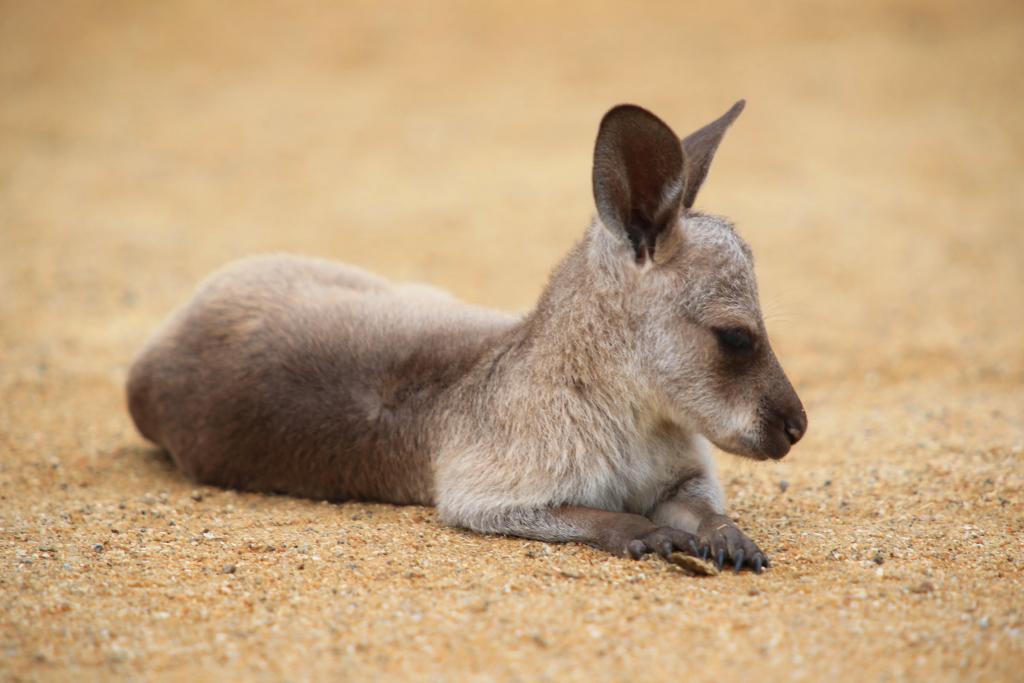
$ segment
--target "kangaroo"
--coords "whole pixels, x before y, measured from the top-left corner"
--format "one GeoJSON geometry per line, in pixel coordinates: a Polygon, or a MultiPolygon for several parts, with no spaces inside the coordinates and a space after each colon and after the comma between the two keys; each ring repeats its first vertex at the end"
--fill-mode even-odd
{"type": "Polygon", "coordinates": [[[602,117],[594,150],[593,185],[597,217],[553,273],[535,309],[521,317],[480,308],[424,285],[394,284],[352,266],[285,255],[250,258],[225,267],[202,284],[193,299],[159,329],[132,364],[127,383],[128,408],[140,434],[166,449],[186,475],[209,485],[338,501],[350,499],[436,506],[444,523],[481,532],[557,542],[582,542],[624,557],[682,552],[757,572],[770,565],[767,555],[725,515],[725,499],[711,458],[709,441],[725,451],[757,460],[781,459],[807,430],[805,410],[769,344],[761,314],[750,249],[726,219],[691,210],[723,135],[745,106],[741,99],[726,114],[681,140],[657,116],[635,105],[618,105],[602,117]]]}

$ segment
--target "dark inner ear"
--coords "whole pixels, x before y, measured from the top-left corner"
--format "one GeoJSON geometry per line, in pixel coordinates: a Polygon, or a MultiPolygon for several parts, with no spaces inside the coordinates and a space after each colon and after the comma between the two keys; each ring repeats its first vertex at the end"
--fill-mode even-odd
{"type": "Polygon", "coordinates": [[[595,147],[593,175],[593,189],[598,213],[605,227],[629,240],[638,263],[653,256],[658,239],[668,231],[678,217],[684,184],[684,156],[681,142],[667,125],[648,111],[632,105],[620,105],[609,111],[602,120],[595,147]]]}
{"type": "Polygon", "coordinates": [[[687,210],[693,206],[696,196],[708,173],[712,160],[725,132],[742,111],[745,105],[745,100],[739,100],[723,115],[711,123],[692,133],[682,140],[686,162],[686,185],[682,203],[687,210]]]}

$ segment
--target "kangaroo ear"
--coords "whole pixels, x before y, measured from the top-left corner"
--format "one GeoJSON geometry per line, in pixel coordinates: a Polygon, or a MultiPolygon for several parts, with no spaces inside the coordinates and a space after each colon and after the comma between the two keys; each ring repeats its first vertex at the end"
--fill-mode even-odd
{"type": "Polygon", "coordinates": [[[685,179],[684,153],[679,139],[667,125],[648,111],[633,105],[619,105],[608,112],[601,121],[594,152],[593,189],[598,215],[607,228],[627,240],[633,249],[638,263],[653,255],[658,238],[669,232],[679,215],[685,179]]]}
{"type": "Polygon", "coordinates": [[[714,155],[726,131],[743,110],[745,106],[745,100],[740,99],[726,113],[719,118],[687,136],[682,141],[686,159],[686,187],[683,196],[683,207],[688,209],[693,206],[696,196],[707,175],[714,155]]]}

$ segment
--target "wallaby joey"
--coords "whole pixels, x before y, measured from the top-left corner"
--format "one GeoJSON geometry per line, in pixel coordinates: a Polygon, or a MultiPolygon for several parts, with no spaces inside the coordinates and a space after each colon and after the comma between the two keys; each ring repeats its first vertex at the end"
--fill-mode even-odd
{"type": "Polygon", "coordinates": [[[556,268],[534,311],[520,317],[474,307],[429,286],[394,284],[351,266],[292,256],[259,257],[231,264],[205,281],[192,300],[157,332],[132,365],[126,389],[131,414],[142,435],[165,448],[188,476],[207,484],[337,501],[353,499],[436,506],[444,522],[477,531],[550,541],[577,541],[633,558],[679,551],[759,572],[769,560],[727,517],[708,444],[757,460],[782,458],[807,430],[806,414],[769,344],[759,305],[751,252],[726,219],[690,210],[723,135],[745,105],[740,100],[725,115],[681,140],[658,117],[634,105],[616,106],[600,122],[594,155],[593,184],[597,215],[583,237],[556,268]]]}

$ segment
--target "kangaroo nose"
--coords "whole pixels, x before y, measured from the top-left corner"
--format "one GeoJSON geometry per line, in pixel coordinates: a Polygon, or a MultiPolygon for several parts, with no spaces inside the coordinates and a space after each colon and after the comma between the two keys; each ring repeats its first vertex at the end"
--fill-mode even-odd
{"type": "Polygon", "coordinates": [[[801,410],[799,414],[785,418],[785,431],[791,444],[796,444],[802,438],[806,431],[807,427],[807,419],[805,411],[801,410]]]}

